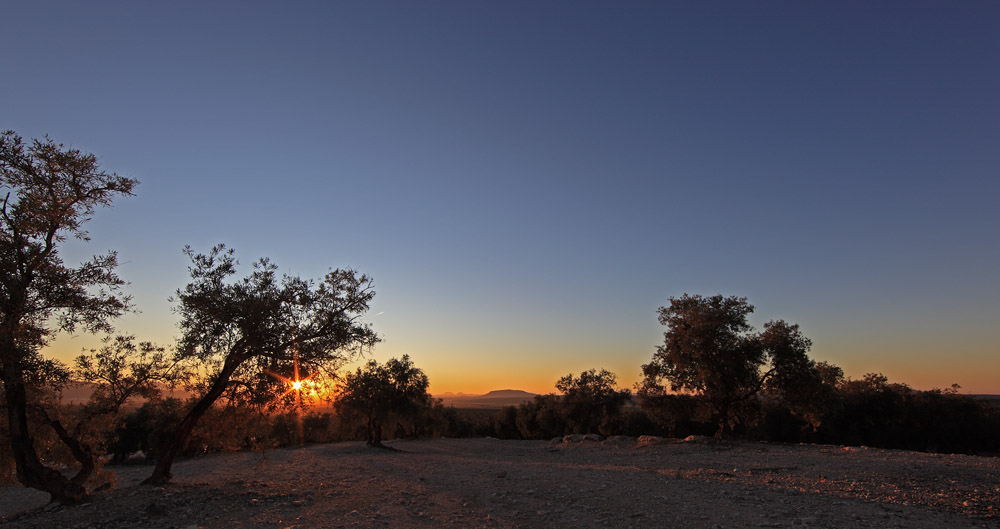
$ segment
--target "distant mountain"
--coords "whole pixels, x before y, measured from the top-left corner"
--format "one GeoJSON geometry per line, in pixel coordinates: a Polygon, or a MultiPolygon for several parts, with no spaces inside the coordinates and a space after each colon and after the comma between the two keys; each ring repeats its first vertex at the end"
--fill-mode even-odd
{"type": "Polygon", "coordinates": [[[520,390],[508,389],[501,390],[493,390],[484,395],[480,398],[514,398],[525,399],[527,400],[533,398],[536,394],[520,390]]]}
{"type": "Polygon", "coordinates": [[[444,405],[459,408],[492,409],[499,409],[506,406],[517,405],[521,403],[532,399],[536,394],[520,390],[508,389],[494,390],[482,395],[451,394],[447,393],[435,396],[442,399],[444,405]]]}

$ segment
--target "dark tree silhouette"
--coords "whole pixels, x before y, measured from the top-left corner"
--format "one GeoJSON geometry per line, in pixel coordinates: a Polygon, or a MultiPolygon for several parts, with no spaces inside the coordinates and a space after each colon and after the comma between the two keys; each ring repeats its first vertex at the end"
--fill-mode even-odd
{"type": "Polygon", "coordinates": [[[145,483],[160,484],[169,482],[172,462],[189,438],[196,423],[222,395],[236,401],[280,394],[285,382],[271,375],[301,370],[306,373],[333,372],[362,349],[379,341],[371,326],[360,321],[374,295],[372,280],[352,270],[332,270],[319,283],[288,276],[278,279],[275,266],[266,259],[258,260],[247,277],[233,281],[237,263],[232,251],[219,244],[208,254],[195,254],[189,247],[184,250],[193,263],[189,270],[193,281],[176,293],[182,333],[176,352],[176,358],[198,362],[207,372],[200,396],[174,432],[160,455],[153,473],[145,483]]]}
{"type": "Polygon", "coordinates": [[[115,197],[130,195],[138,181],[101,170],[95,156],[57,144],[47,138],[25,145],[21,137],[11,131],[0,133],[0,281],[0,379],[3,383],[11,447],[18,480],[26,486],[49,492],[55,502],[68,503],[80,501],[87,494],[83,486],[42,463],[37,454],[28,428],[29,386],[43,385],[66,374],[64,366],[42,357],[40,350],[57,330],[71,332],[81,327],[88,332],[110,332],[110,321],[127,310],[130,301],[120,290],[124,283],[116,274],[117,255],[113,252],[92,259],[75,267],[66,266],[57,252],[60,244],[70,237],[86,241],[89,237],[83,227],[97,208],[109,206],[115,197]]]}
{"type": "Polygon", "coordinates": [[[346,376],[335,403],[339,410],[353,412],[362,418],[366,427],[366,441],[368,446],[382,447],[382,429],[384,424],[393,417],[403,417],[416,414],[433,404],[431,397],[427,392],[429,384],[428,379],[422,370],[414,366],[407,354],[400,359],[391,359],[382,365],[373,360],[346,376]]]}
{"type": "Polygon", "coordinates": [[[159,398],[163,386],[172,387],[190,374],[186,367],[169,357],[166,348],[149,342],[136,342],[134,336],[121,335],[105,338],[103,346],[78,356],[75,361],[74,372],[75,378],[92,383],[93,391],[88,406],[96,408],[94,413],[115,412],[134,397],[149,399],[159,398]]]}
{"type": "MultiPolygon", "coordinates": [[[[74,379],[89,383],[92,390],[90,398],[81,406],[67,409],[59,405],[56,393],[28,403],[29,413],[40,422],[50,427],[81,467],[69,481],[85,487],[100,468],[100,457],[105,451],[108,433],[114,430],[114,422],[119,419],[123,406],[135,397],[154,399],[159,397],[162,385],[172,386],[178,380],[186,376],[186,372],[174,363],[166,361],[163,348],[148,342],[136,343],[131,335],[105,339],[105,345],[77,358],[76,365],[70,374],[74,379]]],[[[65,381],[52,389],[57,389],[75,382],[65,381]]]]}
{"type": "Polygon", "coordinates": [[[604,422],[620,417],[622,407],[631,397],[631,391],[616,389],[616,375],[602,368],[599,372],[593,369],[583,372],[576,378],[571,373],[556,381],[556,387],[562,394],[562,405],[565,410],[568,426],[578,433],[597,433],[604,422]]]}
{"type": "Polygon", "coordinates": [[[81,469],[71,480],[81,485],[99,469],[99,457],[105,447],[107,433],[113,429],[113,422],[118,420],[122,407],[135,398],[158,399],[163,386],[172,387],[189,376],[189,372],[180,364],[167,358],[166,349],[149,342],[136,342],[133,336],[107,337],[103,346],[77,357],[73,371],[73,378],[91,383],[92,392],[88,402],[76,410],[75,417],[67,421],[58,412],[50,413],[42,407],[37,408],[43,422],[51,426],[63,443],[67,445],[81,465],[81,469]]]}
{"type": "Polygon", "coordinates": [[[512,408],[516,410],[516,426],[521,438],[526,439],[549,439],[570,433],[564,405],[560,396],[553,394],[534,395],[531,400],[526,401],[512,408]]]}
{"type": "Polygon", "coordinates": [[[811,342],[802,335],[797,326],[779,320],[767,323],[763,332],[756,335],[746,319],[754,309],[745,298],[716,296],[707,297],[684,295],[679,298],[670,298],[670,306],[659,308],[659,322],[667,327],[664,345],[658,346],[651,362],[642,366],[644,377],[642,391],[652,393],[663,390],[661,380],[669,381],[671,389],[698,393],[709,403],[718,418],[717,438],[726,436],[736,421],[736,407],[768,387],[791,394],[797,386],[817,379],[814,363],[805,356],[811,342]]]}

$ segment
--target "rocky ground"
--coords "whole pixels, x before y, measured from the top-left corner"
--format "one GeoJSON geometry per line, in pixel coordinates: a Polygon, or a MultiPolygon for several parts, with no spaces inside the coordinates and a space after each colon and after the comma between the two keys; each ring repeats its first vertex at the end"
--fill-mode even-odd
{"type": "Polygon", "coordinates": [[[152,471],[150,466],[118,467],[119,486],[79,506],[45,505],[46,495],[21,488],[0,489],[0,519],[4,528],[303,528],[312,527],[467,528],[561,527],[794,528],[949,528],[1000,527],[1000,458],[822,446],[615,438],[610,440],[556,443],[486,439],[446,439],[389,442],[395,450],[369,449],[357,443],[309,446],[281,451],[222,454],[177,462],[173,483],[165,488],[136,485],[152,471]]]}

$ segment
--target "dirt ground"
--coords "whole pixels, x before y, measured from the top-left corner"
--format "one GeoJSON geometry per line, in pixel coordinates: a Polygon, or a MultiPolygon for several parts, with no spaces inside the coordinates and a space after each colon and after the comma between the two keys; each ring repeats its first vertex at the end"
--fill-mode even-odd
{"type": "Polygon", "coordinates": [[[1000,527],[1000,459],[994,458],[829,446],[639,440],[626,438],[580,442],[502,441],[488,438],[397,441],[388,444],[397,450],[369,449],[358,443],[315,445],[279,451],[221,454],[177,462],[172,485],[163,488],[136,485],[152,471],[150,466],[117,467],[118,487],[77,506],[46,505],[47,495],[21,488],[0,489],[0,520],[5,529],[198,528],[519,528],[628,528],[949,528],[1000,527]]]}

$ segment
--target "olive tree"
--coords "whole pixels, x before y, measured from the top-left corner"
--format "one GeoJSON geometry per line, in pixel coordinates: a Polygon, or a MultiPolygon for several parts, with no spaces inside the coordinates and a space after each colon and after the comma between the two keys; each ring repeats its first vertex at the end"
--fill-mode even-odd
{"type": "Polygon", "coordinates": [[[69,238],[89,240],[84,226],[98,208],[110,206],[115,197],[131,195],[138,181],[101,170],[95,156],[54,142],[47,138],[26,144],[14,131],[0,132],[0,331],[0,379],[3,385],[11,448],[18,480],[26,486],[49,492],[54,502],[79,502],[87,493],[83,486],[44,464],[37,454],[29,428],[29,412],[34,406],[29,395],[39,387],[67,377],[66,366],[43,357],[40,351],[57,331],[107,332],[111,330],[110,322],[129,308],[129,298],[120,291],[124,283],[116,273],[117,255],[113,252],[97,256],[76,266],[66,265],[59,254],[59,247],[69,238]]]}
{"type": "Polygon", "coordinates": [[[616,389],[616,375],[604,369],[599,371],[593,369],[583,372],[576,378],[571,373],[556,381],[556,387],[562,394],[562,405],[565,410],[568,426],[578,433],[597,433],[608,421],[620,417],[622,408],[631,398],[631,391],[616,389]]]}
{"type": "Polygon", "coordinates": [[[717,437],[725,437],[736,422],[736,407],[767,388],[792,395],[803,393],[798,389],[804,384],[811,384],[817,379],[815,364],[805,355],[812,343],[799,331],[799,326],[779,320],[766,323],[762,332],[756,334],[747,319],[754,309],[745,298],[716,296],[684,295],[678,298],[670,298],[670,307],[659,307],[659,321],[669,329],[664,333],[664,345],[658,346],[651,362],[642,366],[644,376],[639,394],[653,394],[664,390],[663,381],[669,382],[671,390],[693,392],[705,399],[718,419],[717,437]]]}
{"type": "Polygon", "coordinates": [[[104,339],[104,345],[78,357],[70,374],[73,381],[66,381],[67,385],[86,383],[92,392],[89,398],[82,406],[65,407],[58,405],[57,398],[48,403],[43,397],[29,404],[29,412],[41,423],[50,427],[80,466],[70,481],[83,486],[89,481],[98,481],[98,487],[106,485],[109,479],[98,480],[101,458],[106,451],[110,434],[114,431],[122,409],[128,403],[138,398],[150,400],[159,398],[163,387],[171,387],[188,374],[183,367],[167,359],[164,348],[148,342],[136,343],[134,336],[121,336],[104,339]]]}
{"type": "Polygon", "coordinates": [[[361,417],[365,425],[367,446],[382,447],[382,426],[393,417],[401,418],[418,413],[422,409],[432,405],[432,399],[427,390],[429,382],[423,371],[415,367],[407,354],[400,359],[391,359],[384,364],[380,364],[372,360],[352,373],[347,374],[336,398],[335,405],[341,412],[354,413],[361,417]]]}
{"type": "Polygon", "coordinates": [[[247,276],[235,280],[238,263],[232,250],[218,244],[207,254],[197,254],[188,247],[184,251],[193,264],[188,268],[193,281],[177,291],[176,300],[182,335],[176,347],[175,359],[194,362],[201,370],[202,381],[199,396],[171,435],[146,483],[161,484],[170,481],[172,462],[188,440],[195,425],[221,396],[229,402],[269,399],[287,392],[286,380],[300,369],[307,373],[333,373],[347,360],[378,341],[377,333],[361,320],[375,294],[371,278],[351,270],[335,269],[317,281],[290,276],[277,277],[277,267],[265,259],[258,260],[247,276]]]}

